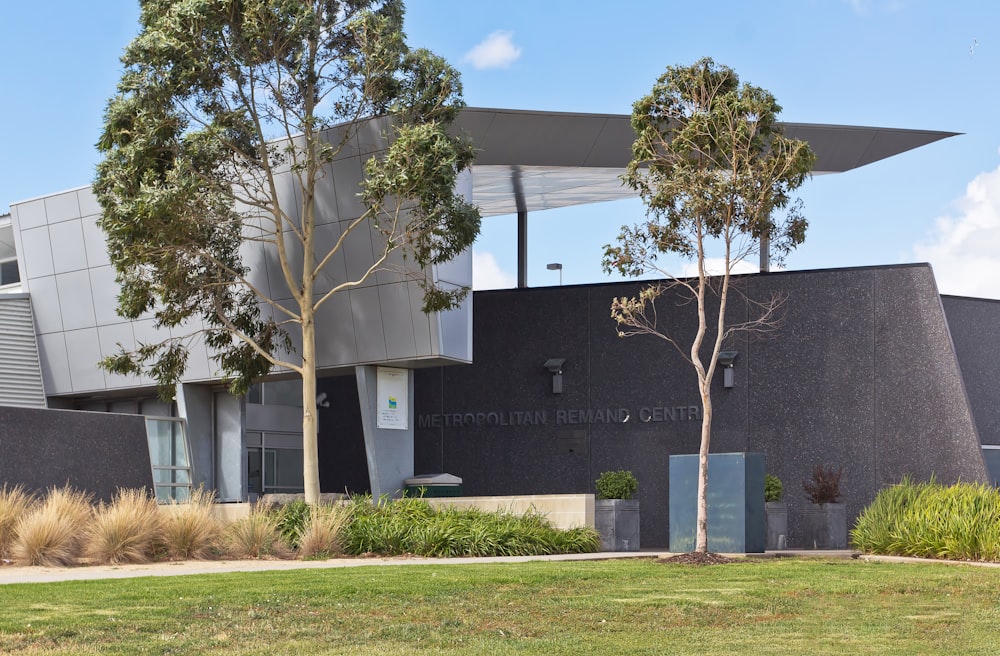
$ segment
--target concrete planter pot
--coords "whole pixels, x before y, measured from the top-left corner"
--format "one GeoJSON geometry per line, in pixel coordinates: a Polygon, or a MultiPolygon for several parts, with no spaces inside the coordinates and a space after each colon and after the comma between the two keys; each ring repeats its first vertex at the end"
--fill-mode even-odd
{"type": "Polygon", "coordinates": [[[766,550],[782,550],[787,547],[788,523],[788,510],[786,502],[765,502],[765,546],[766,550]]]}
{"type": "Polygon", "coordinates": [[[806,504],[803,517],[805,547],[816,549],[847,549],[847,534],[846,505],[842,503],[826,503],[824,504],[806,504]]]}
{"type": "Polygon", "coordinates": [[[594,512],[595,526],[600,536],[600,551],[639,551],[640,547],[639,501],[634,499],[604,499],[595,501],[594,512]]]}

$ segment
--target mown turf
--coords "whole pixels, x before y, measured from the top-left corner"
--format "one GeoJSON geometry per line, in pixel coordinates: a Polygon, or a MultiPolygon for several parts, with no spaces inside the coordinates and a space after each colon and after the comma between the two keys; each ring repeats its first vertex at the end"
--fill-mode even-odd
{"type": "Polygon", "coordinates": [[[938,565],[894,565],[845,561],[783,560],[700,567],[642,561],[396,566],[0,586],[0,652],[38,654],[522,654],[996,654],[1000,609],[1000,570],[938,565]]]}

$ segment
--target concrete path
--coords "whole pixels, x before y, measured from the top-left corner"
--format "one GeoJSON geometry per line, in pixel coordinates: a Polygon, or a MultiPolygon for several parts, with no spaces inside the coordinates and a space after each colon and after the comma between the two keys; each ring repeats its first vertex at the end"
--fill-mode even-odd
{"type": "Polygon", "coordinates": [[[250,572],[307,569],[321,569],[391,565],[413,566],[420,565],[441,565],[492,563],[516,563],[532,561],[562,561],[634,558],[654,558],[667,553],[652,551],[635,552],[614,552],[544,556],[480,557],[446,558],[400,557],[338,558],[327,560],[258,560],[178,561],[110,566],[47,567],[19,567],[8,565],[0,566],[0,585],[7,584],[130,578],[150,576],[175,576],[232,572],[250,572]]]}
{"type": "MultiPolygon", "coordinates": [[[[672,553],[656,550],[644,550],[637,552],[607,552],[545,556],[481,557],[447,558],[402,557],[340,558],[318,561],[286,560],[230,560],[162,562],[111,566],[47,567],[19,567],[3,564],[0,568],[0,585],[8,584],[131,578],[153,576],[176,576],[233,572],[251,572],[397,565],[406,566],[428,565],[443,566],[461,564],[502,563],[518,563],[532,561],[573,561],[670,557],[672,553]]],[[[789,551],[746,555],[753,558],[786,557],[856,558],[856,551],[789,551]]],[[[745,554],[726,554],[741,558],[745,554]]]]}

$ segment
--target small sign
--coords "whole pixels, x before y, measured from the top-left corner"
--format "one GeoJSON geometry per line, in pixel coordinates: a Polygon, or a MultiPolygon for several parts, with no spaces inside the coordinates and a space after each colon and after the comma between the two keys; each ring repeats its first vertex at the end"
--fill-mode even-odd
{"type": "Polygon", "coordinates": [[[408,430],[408,370],[401,369],[378,367],[377,372],[377,386],[378,412],[377,427],[383,429],[408,430]]]}

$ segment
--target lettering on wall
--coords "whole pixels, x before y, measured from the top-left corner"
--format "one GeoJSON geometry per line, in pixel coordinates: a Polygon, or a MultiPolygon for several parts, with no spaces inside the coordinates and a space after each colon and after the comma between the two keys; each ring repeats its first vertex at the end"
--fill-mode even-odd
{"type": "Polygon", "coordinates": [[[625,408],[571,409],[562,409],[551,412],[546,410],[515,410],[421,414],[417,417],[418,429],[488,427],[505,427],[551,425],[568,425],[623,424],[633,421],[643,423],[701,421],[701,407],[694,405],[682,406],[667,406],[641,407],[636,411],[625,408]]]}

